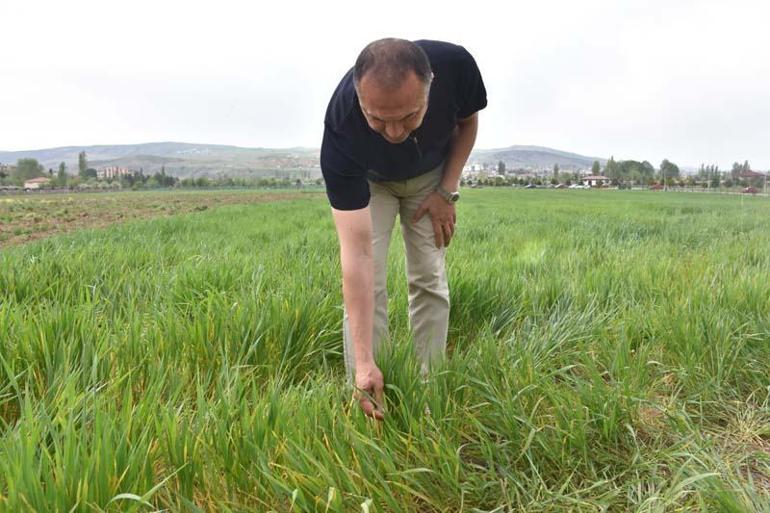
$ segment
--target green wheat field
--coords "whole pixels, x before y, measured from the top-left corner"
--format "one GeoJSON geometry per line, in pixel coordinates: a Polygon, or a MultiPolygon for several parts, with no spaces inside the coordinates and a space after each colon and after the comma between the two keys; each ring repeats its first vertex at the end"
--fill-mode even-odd
{"type": "Polygon", "coordinates": [[[452,305],[448,359],[422,384],[410,348],[402,241],[395,235],[390,249],[391,343],[377,356],[386,380],[386,419],[379,424],[363,415],[345,385],[341,338],[342,301],[337,241],[327,201],[320,193],[266,203],[232,204],[155,219],[139,219],[101,229],[86,229],[0,249],[0,512],[559,512],[770,512],[770,202],[769,198],[641,191],[588,191],[483,189],[465,191],[458,208],[458,232],[447,255],[452,305]]]}

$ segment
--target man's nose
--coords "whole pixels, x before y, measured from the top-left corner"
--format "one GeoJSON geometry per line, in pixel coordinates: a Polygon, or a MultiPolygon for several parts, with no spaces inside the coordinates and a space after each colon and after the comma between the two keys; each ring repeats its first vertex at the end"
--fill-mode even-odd
{"type": "Polygon", "coordinates": [[[388,136],[393,139],[399,139],[403,134],[403,128],[400,124],[394,123],[386,123],[385,129],[388,136]]]}

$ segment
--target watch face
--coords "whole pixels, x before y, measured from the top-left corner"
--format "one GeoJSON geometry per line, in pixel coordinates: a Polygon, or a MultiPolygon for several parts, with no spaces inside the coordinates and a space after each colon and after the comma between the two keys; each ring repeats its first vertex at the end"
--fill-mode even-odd
{"type": "Polygon", "coordinates": [[[457,202],[459,199],[459,192],[451,192],[453,193],[449,193],[450,198],[449,198],[451,202],[457,202]]]}

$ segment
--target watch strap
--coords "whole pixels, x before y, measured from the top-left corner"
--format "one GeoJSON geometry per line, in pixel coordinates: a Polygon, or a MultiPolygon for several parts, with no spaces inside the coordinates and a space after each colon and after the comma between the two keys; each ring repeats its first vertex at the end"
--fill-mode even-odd
{"type": "Polygon", "coordinates": [[[449,203],[455,203],[459,198],[459,192],[450,192],[443,188],[444,187],[440,184],[436,187],[436,191],[443,199],[449,203]]]}

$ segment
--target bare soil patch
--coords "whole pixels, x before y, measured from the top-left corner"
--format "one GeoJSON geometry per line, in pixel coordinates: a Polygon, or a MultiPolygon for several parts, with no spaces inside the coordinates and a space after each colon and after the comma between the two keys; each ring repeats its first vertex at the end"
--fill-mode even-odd
{"type": "Polygon", "coordinates": [[[322,193],[246,191],[210,191],[202,192],[180,191],[154,191],[146,192],[47,194],[0,195],[0,248],[23,243],[84,228],[99,228],[130,220],[154,218],[205,210],[231,204],[249,204],[317,197],[322,193]]]}

